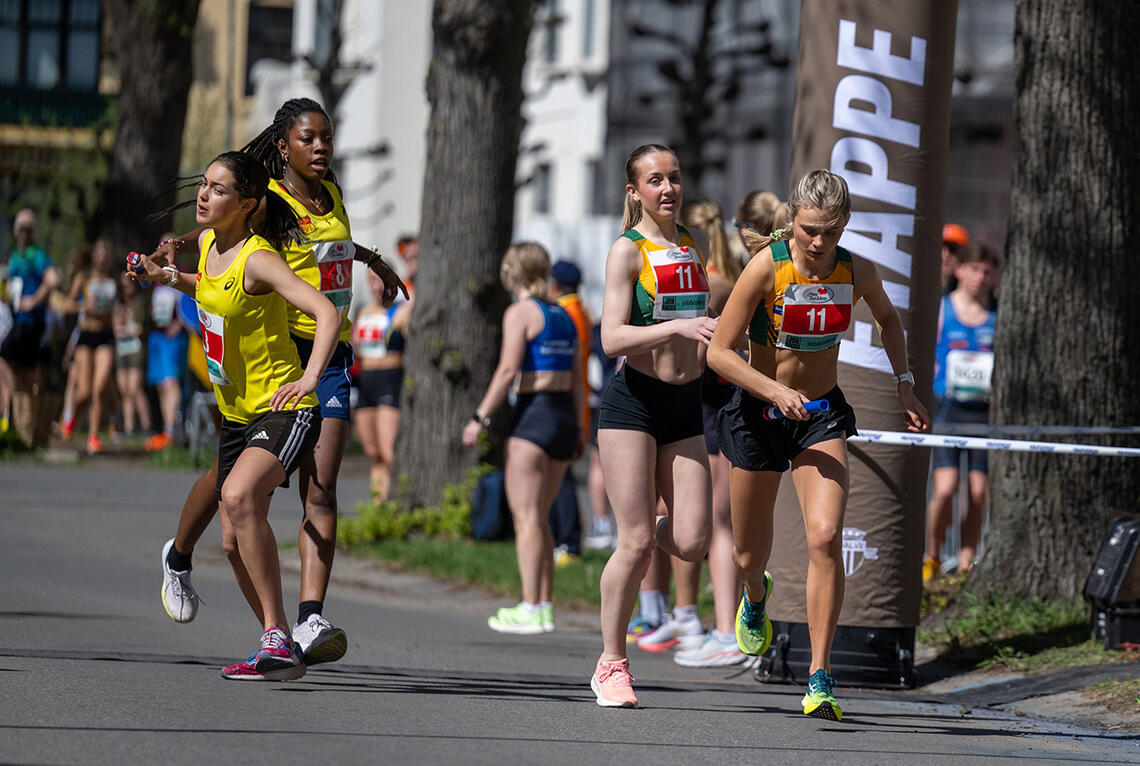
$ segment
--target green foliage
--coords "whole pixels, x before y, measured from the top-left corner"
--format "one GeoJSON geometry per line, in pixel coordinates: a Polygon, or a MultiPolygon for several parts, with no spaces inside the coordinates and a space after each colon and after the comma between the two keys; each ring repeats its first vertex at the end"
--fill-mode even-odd
{"type": "Polygon", "coordinates": [[[0,461],[32,457],[41,453],[43,449],[33,449],[27,446],[18,434],[14,426],[9,425],[6,429],[0,432],[0,461]]]}
{"type": "Polygon", "coordinates": [[[1106,651],[1090,640],[1088,615],[1082,604],[1047,602],[1037,598],[1031,599],[1009,598],[992,593],[984,598],[964,590],[958,597],[965,601],[961,615],[936,628],[919,630],[918,640],[942,650],[943,658],[959,665],[974,667],[1002,666],[1017,670],[1035,670],[1049,667],[1102,663],[1120,661],[1121,653],[1106,651]]]}
{"type": "Polygon", "coordinates": [[[193,452],[187,448],[179,447],[170,447],[164,450],[148,453],[146,457],[146,465],[153,468],[174,469],[191,469],[200,470],[210,468],[213,464],[217,456],[216,450],[202,449],[193,452]]]}
{"type": "Polygon", "coordinates": [[[406,512],[402,510],[407,477],[401,475],[395,500],[362,502],[357,505],[357,516],[342,517],[338,524],[338,539],[343,545],[350,546],[383,540],[403,540],[413,537],[441,537],[455,539],[467,538],[470,534],[470,500],[479,478],[491,470],[492,466],[482,465],[469,470],[463,482],[444,485],[438,505],[416,508],[406,512]]]}

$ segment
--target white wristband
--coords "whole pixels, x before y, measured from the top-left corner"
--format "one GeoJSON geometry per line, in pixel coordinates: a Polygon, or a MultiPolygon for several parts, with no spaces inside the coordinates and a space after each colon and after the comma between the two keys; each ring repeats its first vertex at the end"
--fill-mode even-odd
{"type": "Polygon", "coordinates": [[[897,384],[907,382],[914,386],[915,380],[912,371],[908,370],[898,375],[892,375],[892,380],[897,384]]]}
{"type": "Polygon", "coordinates": [[[165,283],[169,286],[173,286],[176,284],[180,274],[179,270],[174,266],[170,265],[166,265],[161,268],[169,274],[169,275],[165,283]]]}

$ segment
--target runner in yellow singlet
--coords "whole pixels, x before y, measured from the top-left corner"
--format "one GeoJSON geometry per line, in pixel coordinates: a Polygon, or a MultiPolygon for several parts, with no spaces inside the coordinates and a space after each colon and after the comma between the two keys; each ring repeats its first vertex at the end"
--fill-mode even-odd
{"type": "MultiPolygon", "coordinates": [[[[270,175],[269,198],[284,201],[297,217],[301,233],[297,241],[286,242],[280,251],[294,271],[333,302],[342,318],[338,343],[318,385],[317,394],[322,416],[320,436],[311,458],[300,466],[298,486],[305,512],[298,539],[302,573],[298,616],[294,629],[308,665],[339,660],[348,650],[346,631],[331,624],[322,614],[335,551],[337,512],[336,484],[349,430],[349,370],[352,366],[351,325],[345,315],[350,301],[353,259],[363,261],[384,283],[384,302],[389,306],[400,291],[408,294],[396,273],[376,253],[353,242],[349,222],[340,190],[330,169],[333,158],[333,133],[331,121],[318,103],[309,99],[290,99],[276,113],[274,122],[241,150],[264,164],[270,175]]],[[[218,507],[212,491],[215,469],[209,471],[193,486],[184,506],[175,537],[167,543],[163,557],[163,606],[176,622],[188,622],[195,617],[199,600],[190,580],[191,554],[218,507]]],[[[288,330],[304,364],[311,354],[314,324],[303,312],[289,307],[288,330]]],[[[172,260],[178,248],[198,235],[194,232],[165,242],[155,254],[172,260]]]]}
{"type": "Polygon", "coordinates": [[[262,236],[251,233],[248,222],[267,193],[269,177],[265,167],[247,154],[229,151],[215,159],[204,174],[197,197],[197,220],[203,227],[196,280],[173,266],[159,267],[151,258],[142,258],[146,278],[160,281],[195,297],[209,373],[223,421],[220,437],[216,490],[223,513],[223,542],[241,588],[263,629],[260,647],[247,660],[222,668],[224,678],[243,680],[285,680],[299,677],[306,672],[301,649],[292,639],[283,604],[276,541],[267,517],[272,493],[311,452],[317,440],[321,418],[314,391],[335,346],[341,318],[332,304],[315,288],[295,274],[280,257],[279,248],[287,237],[300,237],[295,215],[279,199],[268,197],[262,236]],[[287,337],[287,307],[289,303],[315,319],[313,352],[303,368],[295,346],[287,337]]]}

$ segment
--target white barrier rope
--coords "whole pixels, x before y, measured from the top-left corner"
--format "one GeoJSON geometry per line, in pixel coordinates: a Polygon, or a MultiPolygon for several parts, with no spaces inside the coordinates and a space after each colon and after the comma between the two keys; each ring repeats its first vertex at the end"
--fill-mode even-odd
{"type": "Polygon", "coordinates": [[[1140,426],[1047,426],[968,424],[943,422],[936,425],[943,434],[985,437],[1003,435],[1131,435],[1140,434],[1140,426]]]}
{"type": "Polygon", "coordinates": [[[1006,440],[972,437],[865,430],[861,430],[857,436],[849,437],[848,442],[872,443],[927,447],[949,447],[953,448],[1042,453],[1140,457],[1140,448],[1133,448],[1018,440],[1006,440]]]}

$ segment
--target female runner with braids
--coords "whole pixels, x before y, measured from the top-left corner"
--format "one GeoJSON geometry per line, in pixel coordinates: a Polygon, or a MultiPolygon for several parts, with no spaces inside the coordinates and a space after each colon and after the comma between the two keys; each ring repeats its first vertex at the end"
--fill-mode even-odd
{"type": "Polygon", "coordinates": [[[707,550],[710,532],[710,474],[702,427],[700,391],[705,347],[717,323],[706,315],[709,289],[703,254],[708,251],[708,239],[700,232],[691,233],[677,223],[682,203],[682,175],[675,153],[666,146],[651,144],[636,148],[626,160],[627,182],[622,236],[614,243],[607,257],[601,335],[604,351],[611,356],[626,355],[626,362],[606,390],[599,412],[598,442],[606,489],[618,527],[617,545],[601,576],[601,621],[604,647],[590,682],[598,705],[609,707],[637,707],[628,661],[626,632],[640,581],[655,546],[689,561],[701,561],[707,550]],[[668,513],[659,519],[655,516],[658,496],[662,497],[668,513]]]}
{"type": "MultiPolygon", "coordinates": [[[[319,104],[309,99],[290,99],[278,110],[273,123],[240,151],[263,163],[270,175],[270,198],[284,201],[296,214],[302,234],[299,241],[285,243],[281,252],[294,272],[330,299],[343,318],[339,342],[316,390],[323,416],[319,439],[311,459],[301,465],[298,484],[305,514],[298,537],[302,574],[296,634],[308,665],[339,660],[348,651],[345,631],[330,624],[322,614],[335,550],[337,514],[336,483],[349,429],[349,369],[352,365],[351,325],[345,315],[351,295],[352,260],[361,260],[385,282],[384,300],[389,304],[404,287],[398,276],[376,253],[353,243],[340,189],[332,178],[333,138],[332,122],[319,104]]],[[[193,486],[182,512],[176,537],[166,543],[162,554],[164,608],[175,622],[189,622],[196,614],[198,598],[190,581],[191,553],[217,508],[211,489],[213,482],[210,471],[193,486]]],[[[289,306],[289,331],[305,364],[310,356],[314,334],[313,321],[289,306]]],[[[194,233],[165,242],[157,252],[169,259],[194,233]]]]}
{"type": "Polygon", "coordinates": [[[752,229],[741,230],[752,256],[730,295],[708,349],[709,366],[739,387],[718,419],[721,447],[732,465],[730,480],[734,557],[746,589],[736,615],[736,639],[742,652],[760,656],[770,644],[772,628],[764,608],[772,590],[772,578],[765,570],[772,544],[774,507],[782,473],[791,467],[793,482],[801,505],[809,556],[806,595],[812,657],[803,713],[816,717],[839,721],[843,713],[832,692],[837,683],[830,673],[830,653],[843,598],[842,528],[848,492],[846,437],[855,434],[855,415],[837,384],[840,338],[850,326],[854,304],[864,299],[880,331],[908,429],[919,432],[929,427],[929,415],[914,393],[902,323],[883,288],[877,269],[868,261],[856,259],[838,243],[850,215],[850,197],[845,179],[826,170],[813,170],[797,181],[787,204],[792,228],[764,236],[752,229]],[[822,398],[829,402],[829,410],[809,415],[803,403],[822,398]],[[750,355],[747,361],[735,353],[747,329],[750,355]],[[768,420],[763,413],[774,403],[784,417],[768,420]]]}
{"type": "Polygon", "coordinates": [[[143,273],[131,276],[160,281],[196,298],[210,377],[223,419],[218,454],[216,491],[222,510],[223,536],[241,588],[263,628],[260,646],[247,660],[224,667],[222,677],[238,680],[288,680],[306,673],[301,651],[291,637],[284,609],[276,541],[267,517],[272,493],[314,449],[322,420],[314,391],[333,352],[342,319],[333,304],[286,265],[278,251],[287,238],[300,238],[297,218],[281,199],[267,196],[269,177],[263,165],[245,153],[228,152],[216,157],[203,176],[197,196],[196,220],[205,227],[199,239],[200,254],[196,279],[171,266],[160,267],[148,258],[142,258],[143,273]],[[304,366],[288,337],[287,302],[314,320],[313,352],[304,366]],[[249,221],[263,199],[267,201],[260,236],[251,231],[249,221]]]}

